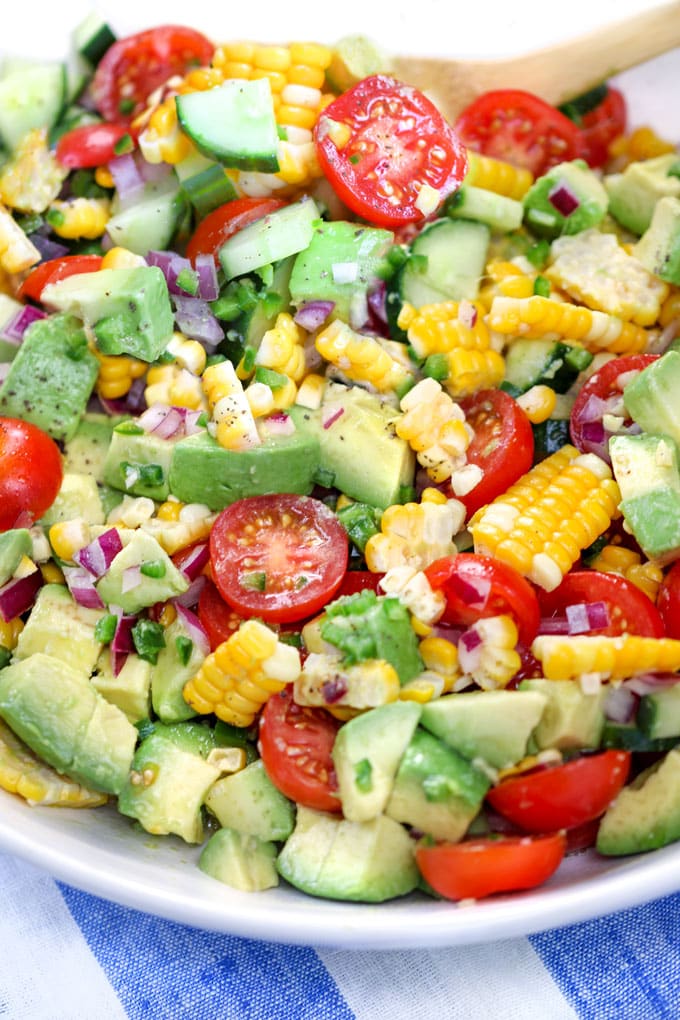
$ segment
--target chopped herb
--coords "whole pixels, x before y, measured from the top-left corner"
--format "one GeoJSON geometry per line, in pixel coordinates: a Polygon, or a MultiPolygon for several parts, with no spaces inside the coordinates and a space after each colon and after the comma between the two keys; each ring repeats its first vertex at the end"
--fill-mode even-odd
{"type": "Polygon", "coordinates": [[[132,136],[128,133],[126,133],[114,144],[113,149],[115,155],[120,156],[132,152],[134,148],[134,142],[132,136]]]}
{"type": "Polygon", "coordinates": [[[131,420],[120,423],[114,427],[113,431],[119,434],[126,435],[140,435],[144,434],[143,428],[131,420]]]}
{"type": "Polygon", "coordinates": [[[187,268],[183,268],[177,275],[176,283],[179,288],[189,295],[194,296],[198,293],[199,285],[199,277],[195,270],[187,268]]]}

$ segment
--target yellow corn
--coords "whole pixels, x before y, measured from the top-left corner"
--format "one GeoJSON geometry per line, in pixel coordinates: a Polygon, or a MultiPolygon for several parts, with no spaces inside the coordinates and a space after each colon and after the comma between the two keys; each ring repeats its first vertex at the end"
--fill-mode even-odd
{"type": "MultiPolygon", "coordinates": [[[[163,516],[160,515],[160,509],[156,517],[149,518],[141,523],[141,528],[154,536],[165,551],[171,555],[197,542],[207,540],[216,517],[205,504],[184,504],[178,503],[179,510],[176,517],[170,516],[175,512],[168,509],[164,510],[163,516]]],[[[166,503],[162,506],[168,508],[170,504],[166,503]]]]}
{"type": "Polygon", "coordinates": [[[448,364],[447,375],[442,384],[453,398],[460,399],[484,389],[497,387],[505,376],[505,363],[503,358],[497,351],[490,349],[481,351],[473,350],[466,350],[459,348],[444,354],[448,364]]]}
{"type": "Polygon", "coordinates": [[[47,217],[54,233],[65,239],[97,239],[104,234],[111,215],[111,204],[108,198],[90,198],[78,197],[62,201],[58,200],[51,203],[47,217]]]}
{"type": "Polygon", "coordinates": [[[21,228],[17,225],[9,211],[2,205],[0,205],[0,269],[9,274],[19,274],[41,261],[40,253],[21,228]]]}
{"type": "Polygon", "coordinates": [[[306,369],[304,345],[307,334],[294,320],[290,313],[284,312],[278,315],[274,326],[263,334],[255,359],[255,364],[287,375],[296,383],[303,379],[306,369]]]}
{"type": "Polygon", "coordinates": [[[94,174],[94,179],[96,184],[103,188],[112,189],[115,187],[115,183],[109,167],[107,165],[103,165],[96,168],[94,174]]]}
{"type": "Polygon", "coordinates": [[[427,501],[419,503],[396,504],[386,509],[381,518],[381,531],[369,538],[364,552],[369,571],[385,573],[393,567],[410,566],[417,570],[423,569],[436,559],[454,553],[456,549],[453,537],[462,528],[465,517],[465,507],[456,500],[447,500],[445,504],[427,501]]]}
{"type": "Polygon", "coordinates": [[[489,190],[513,199],[521,200],[532,185],[534,178],[530,171],[506,162],[468,150],[469,168],[464,183],[489,190]]]}
{"type": "Polygon", "coordinates": [[[159,506],[156,513],[156,517],[160,520],[173,522],[177,522],[180,516],[180,512],[185,505],[178,500],[173,499],[166,501],[159,506]]]}
{"type": "Polygon", "coordinates": [[[458,655],[460,669],[474,681],[481,689],[490,690],[505,687],[520,668],[521,660],[516,648],[518,637],[517,627],[512,617],[504,614],[479,620],[468,630],[477,634],[481,641],[472,651],[467,651],[463,643],[459,644],[458,655]]]}
{"type": "Polygon", "coordinates": [[[545,590],[552,590],[577,560],[581,552],[606,530],[614,517],[618,516],[619,490],[607,464],[593,454],[581,455],[574,447],[566,447],[556,455],[537,465],[504,494],[476,513],[469,523],[476,552],[491,555],[507,563],[545,590]],[[554,471],[556,464],[563,463],[565,458],[567,462],[562,470],[554,471]]]}
{"type": "Polygon", "coordinates": [[[407,303],[403,305],[398,318],[398,325],[407,332],[408,339],[418,357],[425,358],[434,353],[446,353],[458,348],[469,350],[486,351],[490,345],[489,331],[484,320],[485,310],[481,303],[465,301],[459,302],[447,301],[422,306],[416,310],[413,306],[407,303]]]}
{"type": "Polygon", "coordinates": [[[532,652],[542,665],[543,675],[548,679],[579,679],[585,675],[596,674],[603,680],[619,680],[650,672],[673,672],[680,669],[680,641],[668,638],[651,638],[625,633],[617,637],[576,635],[572,636],[541,635],[534,640],[531,647],[532,652]]]}
{"type": "Polygon", "coordinates": [[[175,331],[166,347],[166,351],[174,357],[176,363],[180,368],[185,369],[197,376],[201,375],[205,368],[207,357],[205,349],[198,341],[186,338],[182,333],[175,331]]]}
{"type": "Polygon", "coordinates": [[[275,404],[274,391],[267,384],[255,382],[249,385],[245,390],[245,396],[253,415],[255,419],[264,417],[272,413],[275,409],[275,404]]]}
{"type": "Polygon", "coordinates": [[[280,642],[276,634],[262,623],[252,619],[245,622],[204,661],[198,673],[184,686],[184,698],[200,714],[214,713],[224,721],[240,727],[250,726],[268,698],[296,679],[301,669],[298,649],[280,642]]]}
{"type": "Polygon", "coordinates": [[[337,368],[349,379],[356,382],[369,383],[382,393],[398,390],[403,387],[412,379],[412,375],[373,338],[359,334],[348,325],[339,320],[335,320],[317,335],[315,343],[316,348],[323,358],[337,368]]]}
{"type": "Polygon", "coordinates": [[[15,648],[19,635],[23,629],[24,624],[20,617],[16,617],[8,621],[4,621],[0,616],[0,646],[10,651],[15,648]]]}
{"type": "Polygon", "coordinates": [[[399,700],[411,700],[420,703],[425,703],[453,690],[455,682],[459,679],[458,654],[455,644],[443,638],[427,636],[419,644],[419,651],[426,667],[419,675],[402,685],[399,695],[399,700]]]}
{"type": "Polygon", "coordinates": [[[416,632],[425,636],[431,632],[431,626],[440,619],[447,604],[442,591],[433,591],[424,572],[408,565],[392,567],[381,579],[380,588],[386,594],[394,596],[411,612],[411,624],[416,632]]]}
{"type": "Polygon", "coordinates": [[[139,147],[146,161],[153,164],[164,162],[175,165],[188,157],[194,150],[192,143],[179,126],[176,109],[175,96],[172,94],[165,97],[161,103],[153,110],[144,129],[140,134],[138,141],[139,147]]]}
{"type": "Polygon", "coordinates": [[[101,268],[104,269],[127,268],[133,268],[146,265],[146,261],[143,256],[137,254],[121,246],[114,246],[105,253],[102,259],[101,268]]]}
{"type": "Polygon", "coordinates": [[[661,327],[666,327],[676,320],[680,321],[680,288],[673,287],[670,291],[667,297],[661,307],[659,315],[659,323],[661,327]]]}
{"type": "Polygon", "coordinates": [[[534,296],[527,298],[517,298],[495,297],[486,321],[491,329],[509,337],[524,337],[580,340],[587,349],[595,352],[603,350],[619,354],[630,354],[644,350],[648,342],[648,334],[644,328],[606,313],[540,296],[534,296]]]}
{"type": "Polygon", "coordinates": [[[225,448],[237,450],[249,448],[260,444],[260,439],[252,412],[233,366],[230,362],[224,361],[211,366],[204,371],[202,378],[203,389],[207,398],[215,428],[215,436],[219,444],[225,448]]]}
{"type": "Polygon", "coordinates": [[[589,565],[594,569],[605,572],[611,572],[624,577],[645,592],[652,601],[656,600],[658,590],[663,579],[663,571],[658,565],[648,560],[643,562],[640,554],[631,549],[620,545],[608,544],[603,547],[595,558],[590,561],[589,565]]]}
{"type": "Polygon", "coordinates": [[[515,298],[528,298],[534,294],[535,273],[528,274],[524,268],[511,261],[504,260],[488,262],[486,269],[486,279],[479,292],[478,301],[485,309],[490,309],[493,298],[497,296],[503,296],[515,298]]]}
{"type": "Polygon", "coordinates": [[[75,518],[68,521],[54,523],[49,530],[49,538],[50,544],[56,556],[60,559],[72,563],[74,554],[89,544],[91,537],[90,526],[84,518],[75,518]]]}
{"type": "Polygon", "coordinates": [[[62,166],[50,150],[47,143],[47,133],[45,129],[35,129],[26,134],[0,172],[0,200],[13,209],[26,213],[42,213],[58,196],[63,182],[68,174],[68,169],[62,166]]]}
{"type": "Polygon", "coordinates": [[[106,794],[89,790],[78,783],[58,773],[34,754],[12,731],[4,722],[0,721],[0,787],[10,793],[19,795],[32,805],[71,807],[96,807],[107,802],[106,794]]]}
{"type": "Polygon", "coordinates": [[[547,385],[535,385],[517,398],[517,403],[525,413],[531,424],[540,424],[552,416],[557,402],[557,397],[555,391],[547,385]]]}
{"type": "Polygon", "coordinates": [[[62,571],[54,561],[50,561],[40,564],[40,570],[45,584],[65,584],[65,579],[62,571]]]}
{"type": "Polygon", "coordinates": [[[145,399],[148,407],[158,403],[179,407],[185,407],[192,410],[207,409],[208,404],[201,379],[193,373],[175,363],[151,366],[148,371],[146,380],[145,399]]]}
{"type": "Polygon", "coordinates": [[[297,704],[318,707],[346,707],[362,710],[393,702],[399,697],[400,685],[398,676],[393,666],[383,660],[366,660],[352,666],[343,666],[336,656],[313,652],[307,658],[303,668],[294,683],[294,699],[297,704]]]}
{"type": "Polygon", "coordinates": [[[96,389],[99,396],[105,399],[116,399],[127,394],[134,380],[143,376],[149,366],[145,363],[126,355],[104,355],[94,346],[93,351],[99,362],[99,372],[96,385],[96,389]]]}
{"type": "Polygon", "coordinates": [[[301,383],[298,389],[297,399],[297,403],[302,406],[311,409],[318,409],[321,405],[326,385],[326,378],[316,373],[309,373],[301,383]]]}
{"type": "Polygon", "coordinates": [[[420,464],[425,467],[430,478],[435,482],[446,481],[455,469],[465,463],[465,454],[472,437],[472,429],[466,424],[464,412],[441,387],[434,379],[423,379],[402,398],[400,405],[403,415],[396,423],[395,430],[399,437],[406,440],[414,451],[420,464]]]}
{"type": "Polygon", "coordinates": [[[644,125],[633,130],[630,134],[620,136],[611,143],[609,150],[611,157],[622,157],[628,162],[642,161],[676,151],[676,146],[673,142],[663,139],[651,127],[644,125]]]}

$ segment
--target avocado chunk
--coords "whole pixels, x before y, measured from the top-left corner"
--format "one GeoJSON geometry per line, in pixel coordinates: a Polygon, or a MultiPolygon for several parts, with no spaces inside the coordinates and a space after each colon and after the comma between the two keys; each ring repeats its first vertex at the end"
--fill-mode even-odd
{"type": "Polygon", "coordinates": [[[99,525],[105,523],[105,515],[98,486],[94,478],[87,474],[66,471],[63,476],[61,486],[56,498],[50,507],[43,516],[40,522],[44,528],[49,528],[53,523],[70,521],[76,518],[81,518],[91,525],[99,525]]]}
{"type": "Polygon", "coordinates": [[[612,436],[609,443],[613,472],[620,489],[622,498],[619,507],[632,533],[647,557],[663,565],[680,556],[680,475],[677,443],[667,435],[643,433],[629,436],[612,436]]]}
{"type": "Polygon", "coordinates": [[[110,649],[105,647],[97,661],[96,670],[91,679],[92,685],[105,699],[119,708],[133,724],[149,718],[150,708],[151,663],[132,653],[128,654],[119,672],[115,675],[112,667],[110,649]]]}
{"type": "Polygon", "coordinates": [[[600,179],[582,159],[559,164],[537,179],[523,198],[525,224],[534,233],[545,238],[554,238],[563,235],[575,234],[599,224],[607,213],[609,199],[600,179]]]}
{"type": "Polygon", "coordinates": [[[298,807],[296,827],[277,859],[277,870],[284,879],[299,890],[321,898],[377,903],[407,894],[417,888],[420,876],[415,862],[413,842],[404,828],[395,821],[382,815],[370,821],[354,822],[303,807],[298,807]]]}
{"type": "Polygon", "coordinates": [[[102,642],[95,637],[96,625],[103,615],[103,611],[84,607],[76,603],[65,585],[55,584],[45,584],[39,591],[29,618],[19,636],[14,653],[14,660],[23,660],[40,653],[62,660],[81,672],[89,675],[93,670],[102,649],[102,642]]]}
{"type": "Polygon", "coordinates": [[[622,789],[614,802],[607,810],[600,823],[596,844],[597,851],[603,855],[616,856],[638,853],[656,849],[680,839],[680,750],[671,749],[662,760],[643,772],[630,784],[622,789]]]}
{"type": "Polygon", "coordinates": [[[108,355],[125,354],[146,362],[156,361],[163,352],[173,333],[174,319],[166,281],[160,269],[154,266],[139,266],[131,268],[106,269],[93,273],[75,275],[48,285],[42,293],[42,300],[48,306],[78,317],[93,329],[101,352],[108,355]]]}
{"type": "Polygon", "coordinates": [[[169,492],[169,471],[176,440],[162,438],[141,431],[137,433],[129,431],[130,423],[123,423],[120,428],[114,429],[103,465],[103,480],[105,484],[132,495],[150,498],[160,502],[167,499],[169,492]]]}
{"type": "Polygon", "coordinates": [[[642,696],[636,716],[636,722],[642,733],[651,739],[680,738],[680,682],[671,686],[666,687],[642,696]]]}
{"type": "Polygon", "coordinates": [[[390,797],[395,777],[403,755],[413,736],[420,717],[421,707],[412,701],[397,701],[365,712],[346,722],[337,733],[332,752],[344,817],[350,821],[363,822],[376,818],[383,813],[390,797]]]}
{"type": "Polygon", "coordinates": [[[260,445],[241,451],[227,450],[205,431],[181,440],[174,445],[169,472],[169,489],[180,501],[206,504],[211,510],[220,510],[241,498],[272,493],[291,493],[306,495],[312,492],[319,463],[319,440],[317,435],[306,427],[305,412],[302,408],[291,407],[286,411],[296,427],[290,435],[264,434],[260,445]]]}
{"type": "Polygon", "coordinates": [[[258,759],[236,773],[222,777],[212,786],[205,800],[206,807],[218,820],[221,826],[258,839],[265,842],[286,840],[293,830],[295,817],[294,805],[273,784],[264,769],[262,761],[258,759]]]}
{"type": "Polygon", "coordinates": [[[400,415],[388,401],[357,386],[349,387],[329,380],[326,387],[321,408],[317,411],[305,411],[305,426],[317,436],[320,444],[320,471],[327,487],[335,487],[355,500],[383,509],[396,503],[406,502],[413,490],[415,474],[415,455],[407,442],[396,435],[395,426],[400,415]]]}
{"type": "Polygon", "coordinates": [[[675,285],[680,285],[680,198],[670,197],[660,198],[656,204],[650,225],[633,249],[633,254],[647,270],[666,282],[675,285]]]}
{"type": "Polygon", "coordinates": [[[423,705],[421,719],[422,726],[469,760],[482,760],[494,768],[500,769],[510,767],[525,756],[530,735],[541,720],[547,699],[537,691],[515,691],[498,690],[466,692],[442,697],[423,705]]]}
{"type": "Polygon", "coordinates": [[[228,828],[221,828],[212,835],[203,849],[199,858],[199,867],[204,873],[229,886],[245,892],[255,892],[277,887],[279,880],[276,864],[277,848],[273,842],[264,841],[256,836],[228,828]]]}
{"type": "Polygon", "coordinates": [[[151,673],[151,694],[153,709],[160,720],[165,723],[182,722],[195,716],[196,712],[188,705],[183,696],[183,687],[197,673],[205,658],[205,653],[194,640],[187,625],[185,611],[180,610],[174,621],[165,628],[165,645],[161,650],[151,673]]]}
{"type": "Polygon", "coordinates": [[[180,595],[188,589],[189,583],[185,576],[180,572],[155,538],[138,528],[129,538],[124,538],[124,547],[114,558],[108,570],[95,585],[104,604],[120,606],[125,614],[134,614],[147,607],[180,595]],[[151,563],[156,566],[158,577],[142,574],[130,588],[126,571],[151,563]]]}
{"type": "Polygon", "coordinates": [[[0,414],[28,421],[42,429],[57,441],[68,441],[74,436],[93,390],[99,372],[99,364],[96,358],[88,349],[87,340],[80,321],[72,315],[55,315],[32,323],[26,332],[23,341],[0,390],[0,414]]]}
{"type": "Polygon", "coordinates": [[[98,483],[103,483],[103,467],[114,427],[122,419],[103,414],[87,412],[82,417],[74,435],[65,445],[64,458],[64,472],[69,473],[83,474],[92,478],[98,483]]]}
{"type": "Polygon", "coordinates": [[[623,391],[624,404],[628,413],[644,432],[669,436],[680,446],[680,352],[672,349],[648,365],[628,382],[623,391]]]}
{"type": "Polygon", "coordinates": [[[121,813],[138,820],[145,830],[156,835],[175,834],[189,843],[200,843],[203,839],[202,805],[209,790],[220,774],[220,769],[206,760],[206,728],[203,724],[190,722],[171,727],[156,725],[151,734],[142,741],[133,758],[130,774],[119,795],[118,806],[121,813]]]}
{"type": "Polygon", "coordinates": [[[387,275],[390,269],[387,256],[395,237],[391,231],[340,220],[328,222],[321,222],[315,227],[309,246],[300,252],[295,259],[290,280],[290,292],[292,304],[298,307],[306,302],[320,300],[334,302],[334,307],[331,315],[348,322],[367,313],[367,297],[369,288],[387,275]]]}
{"type": "Polygon", "coordinates": [[[137,738],[137,731],[122,712],[99,695],[90,682],[87,674],[63,660],[38,652],[23,660],[15,662],[0,672],[0,714],[16,734],[38,755],[60,772],[92,789],[118,795],[126,781],[137,738]]]}
{"type": "Polygon", "coordinates": [[[544,711],[531,737],[538,750],[553,748],[564,750],[574,748],[598,748],[605,720],[603,705],[607,695],[606,685],[602,685],[598,693],[586,694],[578,682],[571,680],[548,680],[544,678],[532,678],[521,681],[519,691],[540,693],[546,700],[544,711]]]}
{"type": "Polygon", "coordinates": [[[375,41],[362,34],[354,34],[340,38],[332,48],[331,62],[326,72],[327,81],[331,90],[338,94],[346,91],[364,78],[376,74],[389,74],[392,70],[392,59],[375,41]]]}
{"type": "Polygon", "coordinates": [[[417,728],[403,755],[385,812],[387,816],[420,830],[438,839],[457,841],[464,836],[470,824],[479,811],[490,784],[489,778],[469,761],[425,729],[417,728]]]}
{"type": "Polygon", "coordinates": [[[680,178],[668,172],[677,164],[677,153],[666,153],[648,160],[634,162],[628,165],[623,172],[605,176],[604,184],[609,200],[609,213],[623,226],[634,234],[642,235],[650,225],[658,200],[668,196],[680,198],[680,178]]]}
{"type": "Polygon", "coordinates": [[[20,562],[24,556],[30,556],[32,552],[32,542],[30,532],[24,528],[17,528],[0,533],[0,586],[6,584],[13,576],[20,562]]]}

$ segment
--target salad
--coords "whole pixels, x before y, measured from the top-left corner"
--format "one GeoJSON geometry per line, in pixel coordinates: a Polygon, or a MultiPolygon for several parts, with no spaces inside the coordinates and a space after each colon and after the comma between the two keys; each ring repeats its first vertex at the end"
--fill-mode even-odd
{"type": "Polygon", "coordinates": [[[503,89],[480,96],[450,126],[429,97],[391,75],[389,57],[363,37],[283,46],[209,39],[193,29],[165,24],[119,39],[107,24],[91,17],[76,31],[70,63],[6,62],[0,89],[0,786],[37,808],[111,806],[144,830],[201,846],[200,868],[226,885],[259,892],[284,880],[304,894],[375,903],[414,892],[459,901],[539,886],[579,849],[614,856],[647,852],[680,839],[680,401],[680,158],[676,146],[645,127],[628,128],[624,96],[605,84],[557,110],[531,94],[503,89]]]}

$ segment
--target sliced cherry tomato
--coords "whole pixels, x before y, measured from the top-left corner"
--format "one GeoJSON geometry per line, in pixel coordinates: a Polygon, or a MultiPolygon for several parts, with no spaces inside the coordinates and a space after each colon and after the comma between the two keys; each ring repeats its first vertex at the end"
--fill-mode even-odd
{"type": "Polygon", "coordinates": [[[238,628],[244,619],[229,605],[225,602],[215,584],[208,579],[199,596],[198,609],[198,616],[208,636],[212,652],[223,642],[227,640],[238,628]]]}
{"type": "MultiPolygon", "coordinates": [[[[638,354],[616,357],[607,362],[587,379],[577,395],[570,417],[570,432],[573,444],[582,452],[593,452],[609,463],[608,440],[613,433],[604,428],[603,415],[625,416],[622,397],[623,388],[635,374],[641,371],[658,358],[656,354],[638,354]]],[[[622,432],[631,424],[630,419],[624,419],[622,432]]]]}
{"type": "Polygon", "coordinates": [[[291,689],[287,688],[268,699],[260,719],[258,748],[267,774],[274,785],[286,796],[297,803],[316,810],[332,812],[341,812],[341,804],[337,794],[338,786],[331,753],[340,723],[323,709],[299,706],[294,702],[291,689]]]}
{"type": "Polygon", "coordinates": [[[109,48],[97,66],[91,89],[96,107],[105,118],[112,121],[133,120],[143,109],[148,96],[175,75],[183,76],[188,69],[210,63],[215,47],[203,34],[184,26],[164,25],[119,39],[109,48]]]}
{"type": "Polygon", "coordinates": [[[567,606],[587,603],[604,602],[607,608],[610,621],[609,625],[601,629],[588,631],[589,635],[615,636],[627,633],[656,638],[663,637],[665,632],[663,619],[651,599],[637,586],[620,575],[589,569],[569,571],[558,587],[549,592],[539,590],[538,597],[542,617],[566,616],[567,606]]]}
{"type": "Polygon", "coordinates": [[[419,91],[388,76],[374,75],[363,79],[332,102],[318,119],[313,133],[320,165],[340,199],[358,215],[379,226],[392,227],[424,219],[427,214],[422,205],[421,189],[426,186],[437,192],[441,201],[461,184],[468,168],[466,151],[455,132],[432,103],[419,91]]]}
{"type": "Polygon", "coordinates": [[[481,619],[503,614],[510,614],[518,625],[519,639],[524,645],[529,646],[538,632],[540,617],[539,605],[535,589],[526,579],[511,567],[492,557],[468,553],[460,553],[452,557],[444,557],[435,561],[426,568],[425,573],[433,590],[442,590],[446,598],[446,607],[442,619],[445,624],[467,627],[481,619]]]}
{"type": "Polygon", "coordinates": [[[581,129],[554,107],[532,93],[514,89],[503,89],[485,92],[466,107],[455,122],[455,128],[464,143],[471,149],[530,170],[536,177],[543,174],[555,164],[585,156],[586,148],[581,129]]]}
{"type": "Polygon", "coordinates": [[[257,198],[243,197],[228,202],[215,209],[201,220],[187,245],[186,255],[194,263],[197,255],[212,254],[218,265],[218,252],[227,239],[251,223],[283,207],[287,203],[277,198],[257,198]]]}
{"type": "Polygon", "coordinates": [[[68,255],[48,260],[35,267],[23,281],[19,288],[18,296],[23,299],[31,299],[37,302],[41,300],[42,291],[47,285],[77,274],[94,272],[100,269],[103,256],[91,254],[83,255],[68,255]]]}
{"type": "Polygon", "coordinates": [[[542,884],[556,871],[565,854],[566,840],[563,832],[538,837],[505,835],[465,840],[458,843],[443,843],[433,846],[419,845],[415,852],[417,865],[426,882],[440,895],[450,900],[476,899],[500,892],[510,892],[533,888],[542,884]]]}
{"type": "Polygon", "coordinates": [[[361,570],[348,570],[345,575],[339,588],[333,597],[338,598],[351,595],[364,590],[369,589],[378,592],[378,585],[384,574],[361,570]]]}
{"type": "Polygon", "coordinates": [[[488,791],[487,798],[493,809],[523,830],[534,833],[543,833],[580,826],[602,815],[624,785],[630,772],[631,752],[623,750],[607,750],[601,753],[579,757],[560,765],[539,769],[510,777],[488,791]]]}
{"type": "Polygon", "coordinates": [[[680,639],[680,561],[676,561],[665,576],[658,593],[656,605],[664,624],[666,636],[676,639],[680,639]]]}
{"type": "Polygon", "coordinates": [[[126,145],[125,151],[130,151],[134,146],[134,142],[129,124],[105,123],[81,125],[62,135],[56,146],[56,157],[62,165],[71,168],[86,168],[95,167],[108,163],[119,154],[118,147],[126,138],[130,139],[129,149],[126,145]]]}
{"type": "Polygon", "coordinates": [[[348,560],[348,535],[335,515],[324,503],[311,497],[286,494],[277,494],[246,498],[233,503],[218,515],[211,532],[210,545],[213,577],[223,599],[243,616],[257,616],[269,622],[291,622],[311,616],[333,597],[343,580],[348,560]]]}
{"type": "Polygon", "coordinates": [[[17,526],[18,519],[23,527],[30,527],[35,520],[41,517],[54,501],[59,491],[63,476],[62,458],[59,448],[53,439],[41,429],[31,423],[18,419],[3,417],[0,421],[0,531],[5,531],[17,526]]]}
{"type": "Polygon", "coordinates": [[[609,158],[609,147],[612,142],[626,131],[627,115],[626,101],[621,91],[609,85],[607,94],[603,101],[595,108],[582,116],[580,125],[586,147],[585,158],[591,167],[603,167],[609,158]]]}
{"type": "Polygon", "coordinates": [[[466,494],[458,497],[464,504],[469,516],[501,494],[531,468],[533,463],[534,445],[533,432],[529,420],[514,398],[500,390],[488,389],[479,392],[460,401],[468,423],[474,431],[474,436],[466,452],[467,462],[478,466],[483,472],[481,480],[466,494]]]}

